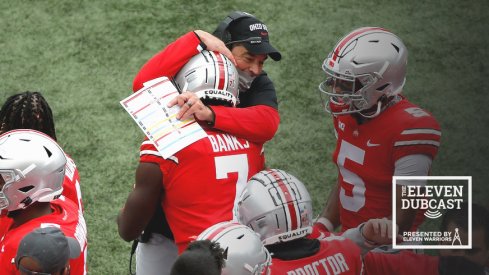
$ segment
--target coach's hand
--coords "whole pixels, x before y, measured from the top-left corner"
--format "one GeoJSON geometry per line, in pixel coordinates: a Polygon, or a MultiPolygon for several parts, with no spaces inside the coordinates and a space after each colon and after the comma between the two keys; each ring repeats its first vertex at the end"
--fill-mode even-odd
{"type": "Polygon", "coordinates": [[[181,108],[176,117],[177,119],[181,120],[185,120],[193,116],[196,120],[204,121],[208,122],[212,124],[214,121],[214,114],[210,108],[202,103],[202,102],[194,93],[188,92],[184,92],[173,99],[168,103],[168,107],[173,107],[171,106],[177,105],[181,107],[181,108]]]}

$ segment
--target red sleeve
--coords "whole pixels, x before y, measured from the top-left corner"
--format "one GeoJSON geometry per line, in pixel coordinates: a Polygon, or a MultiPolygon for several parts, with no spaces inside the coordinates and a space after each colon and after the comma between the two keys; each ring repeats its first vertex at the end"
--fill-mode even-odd
{"type": "Polygon", "coordinates": [[[396,253],[396,255],[380,253],[368,252],[364,258],[364,262],[365,274],[369,275],[373,274],[378,275],[385,275],[397,273],[400,265],[399,261],[400,259],[396,253]]]}
{"type": "Polygon", "coordinates": [[[80,181],[79,172],[75,163],[72,158],[68,155],[66,155],[67,159],[67,162],[65,166],[65,175],[63,183],[63,195],[78,205],[79,209],[83,212],[84,210],[80,185],[80,181]]]}
{"type": "Polygon", "coordinates": [[[253,142],[262,143],[272,139],[278,129],[280,119],[278,111],[272,107],[264,105],[257,105],[244,108],[232,108],[220,106],[211,106],[212,109],[215,114],[215,121],[214,128],[234,135],[238,137],[246,139],[253,142]]]}
{"type": "Polygon", "coordinates": [[[395,254],[378,253],[372,252],[367,253],[364,259],[365,274],[370,275],[386,275],[395,274],[406,275],[410,274],[427,275],[438,274],[438,265],[439,257],[422,254],[418,254],[408,251],[402,251],[402,252],[395,254]]]}
{"type": "Polygon", "coordinates": [[[0,216],[0,240],[4,236],[10,227],[13,221],[12,218],[9,217],[5,215],[1,215],[3,216],[0,216]]]}
{"type": "Polygon", "coordinates": [[[397,160],[408,155],[419,154],[424,154],[430,156],[433,160],[437,154],[441,138],[441,128],[435,118],[418,108],[416,112],[424,112],[425,116],[419,117],[415,119],[410,118],[410,125],[408,125],[395,137],[394,144],[394,151],[393,156],[395,160],[397,160]]]}
{"type": "Polygon", "coordinates": [[[174,76],[191,58],[202,50],[204,45],[201,42],[198,36],[194,32],[190,32],[182,36],[155,55],[143,65],[133,81],[133,92],[137,91],[143,87],[143,83],[156,78],[164,76],[174,76]]]}
{"type": "MultiPolygon", "coordinates": [[[[216,119],[214,128],[254,142],[262,143],[272,139],[278,129],[280,119],[278,111],[271,107],[263,105],[257,105],[252,107],[242,108],[228,108],[220,106],[212,106],[216,119]]],[[[133,82],[133,92],[143,88],[143,84],[148,81],[163,76],[174,76],[192,57],[198,53],[205,47],[194,32],[189,32],[176,40],[154,56],[143,66],[136,76],[133,82]]]]}

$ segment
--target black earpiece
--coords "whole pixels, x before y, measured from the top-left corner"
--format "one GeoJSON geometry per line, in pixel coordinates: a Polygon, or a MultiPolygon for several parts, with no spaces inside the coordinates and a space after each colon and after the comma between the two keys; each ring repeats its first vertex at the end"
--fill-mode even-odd
{"type": "MultiPolygon", "coordinates": [[[[250,17],[254,17],[254,16],[248,13],[240,11],[236,11],[232,12],[221,22],[213,33],[213,35],[219,38],[226,44],[232,44],[233,42],[231,39],[231,35],[228,30],[227,30],[232,23],[237,20],[250,17]]],[[[260,41],[261,43],[261,39],[260,37],[260,41]]]]}

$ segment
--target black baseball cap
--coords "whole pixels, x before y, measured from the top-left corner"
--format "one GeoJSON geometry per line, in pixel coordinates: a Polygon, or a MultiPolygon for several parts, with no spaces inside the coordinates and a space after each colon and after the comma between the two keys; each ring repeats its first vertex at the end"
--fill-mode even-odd
{"type": "Polygon", "coordinates": [[[229,26],[228,30],[231,35],[231,43],[246,40],[243,44],[248,51],[253,54],[266,54],[270,56],[273,60],[278,61],[281,59],[281,55],[279,51],[270,44],[269,39],[269,35],[267,26],[256,18],[254,17],[246,17],[246,18],[238,20],[234,22],[229,26]],[[252,38],[256,38],[260,36],[260,39],[253,40],[252,38]]]}
{"type": "Polygon", "coordinates": [[[76,239],[70,237],[66,237],[59,228],[50,226],[52,227],[38,228],[24,236],[19,245],[15,261],[17,267],[19,267],[20,260],[24,257],[28,257],[36,260],[42,268],[41,272],[48,273],[53,273],[62,270],[70,258],[76,258],[80,255],[81,251],[80,245],[76,239]]]}

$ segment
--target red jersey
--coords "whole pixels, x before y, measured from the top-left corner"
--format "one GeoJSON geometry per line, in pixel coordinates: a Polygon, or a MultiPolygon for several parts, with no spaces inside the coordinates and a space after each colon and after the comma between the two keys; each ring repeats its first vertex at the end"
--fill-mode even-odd
{"type": "MultiPolygon", "coordinates": [[[[271,139],[277,131],[280,119],[277,109],[273,107],[273,103],[263,102],[258,101],[246,106],[240,105],[237,107],[248,107],[246,108],[231,108],[219,106],[210,106],[215,115],[215,123],[213,128],[236,135],[253,142],[262,143],[271,139]]],[[[204,49],[205,45],[201,43],[197,35],[193,32],[189,32],[176,40],[154,56],[149,60],[143,66],[136,76],[133,82],[133,92],[137,91],[143,87],[145,82],[164,76],[170,78],[174,77],[185,64],[194,56],[204,49]]],[[[247,91],[249,97],[253,93],[254,97],[259,98],[261,93],[267,93],[270,89],[274,89],[271,81],[267,77],[261,85],[255,88],[257,92],[247,91]]]]}
{"type": "Polygon", "coordinates": [[[409,275],[413,274],[420,275],[434,275],[438,274],[439,257],[422,254],[417,254],[410,251],[401,251],[400,253],[394,254],[380,253],[370,252],[366,254],[364,258],[365,274],[370,275],[389,275],[393,274],[400,275],[409,275]]]}
{"type": "Polygon", "coordinates": [[[67,159],[67,162],[65,166],[65,175],[63,183],[63,195],[77,204],[78,208],[83,211],[82,197],[81,193],[79,172],[76,165],[72,158],[68,155],[66,155],[67,159]]]}
{"type": "Polygon", "coordinates": [[[15,228],[11,228],[12,222],[10,221],[8,225],[8,231],[1,236],[0,241],[0,274],[21,274],[16,270],[15,263],[15,258],[18,246],[23,237],[35,229],[41,227],[54,226],[59,227],[66,236],[75,238],[79,243],[82,250],[78,258],[70,260],[71,275],[83,275],[87,273],[86,264],[87,242],[87,228],[82,213],[74,202],[63,197],[60,198],[51,202],[52,213],[31,220],[15,228]]]}
{"type": "Polygon", "coordinates": [[[272,257],[271,274],[285,274],[289,275],[310,274],[322,275],[339,274],[363,274],[363,266],[360,254],[360,248],[354,244],[351,240],[336,236],[331,236],[324,239],[320,240],[320,248],[317,253],[309,257],[293,260],[283,260],[272,257]]]}
{"type": "Polygon", "coordinates": [[[343,230],[355,227],[361,223],[373,218],[389,217],[392,213],[392,178],[394,174],[395,162],[399,159],[408,155],[419,154],[424,154],[429,156],[433,159],[437,153],[440,141],[441,133],[439,124],[432,115],[403,98],[402,100],[382,112],[379,116],[359,124],[351,115],[338,116],[334,118],[334,125],[337,136],[337,142],[336,149],[333,155],[333,160],[337,165],[339,173],[338,177],[340,185],[339,198],[340,218],[343,230]]]}
{"type": "Polygon", "coordinates": [[[232,220],[234,216],[233,210],[237,203],[239,195],[250,177],[264,169],[263,144],[258,144],[218,131],[206,129],[208,136],[192,144],[178,152],[173,156],[165,160],[161,156],[150,141],[142,142],[140,162],[150,162],[159,164],[163,177],[164,196],[162,200],[162,207],[180,252],[184,250],[189,242],[208,227],[222,221],[232,220]]]}

